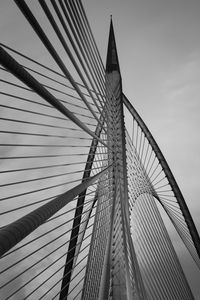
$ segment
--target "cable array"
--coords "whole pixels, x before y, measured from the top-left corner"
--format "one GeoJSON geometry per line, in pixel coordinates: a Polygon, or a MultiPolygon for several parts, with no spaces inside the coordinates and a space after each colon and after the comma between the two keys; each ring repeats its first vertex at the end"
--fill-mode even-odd
{"type": "Polygon", "coordinates": [[[147,294],[149,299],[179,299],[180,297],[183,299],[192,299],[192,295],[180,264],[158,209],[155,200],[155,194],[153,185],[148,174],[152,172],[156,173],[155,169],[158,169],[155,163],[154,157],[150,153],[146,156],[152,156],[149,165],[150,172],[148,169],[144,169],[142,162],[141,156],[139,156],[133,142],[137,139],[134,136],[132,141],[127,131],[127,160],[129,184],[129,195],[131,220],[132,236],[137,258],[147,294]]]}
{"type": "MultiPolygon", "coordinates": [[[[111,57],[118,72],[113,73],[105,69],[81,1],[65,0],[36,1],[14,0],[17,6],[33,31],[34,49],[30,57],[28,46],[22,52],[0,42],[0,78],[1,82],[0,99],[0,193],[0,267],[0,299],[7,299],[113,299],[119,297],[125,299],[181,299],[192,299],[192,295],[157,207],[155,199],[161,204],[199,267],[199,237],[183,197],[165,159],[148,129],[128,100],[122,93],[121,77],[119,69],[116,49],[112,48],[111,57]],[[132,139],[125,128],[123,102],[133,118],[132,139]]],[[[111,46],[116,47],[111,20],[111,46]]]]}
{"type": "Polygon", "coordinates": [[[52,1],[48,2],[40,1],[28,4],[24,1],[15,1],[41,41],[37,46],[41,48],[45,46],[48,65],[37,58],[25,54],[4,44],[1,44],[1,89],[0,94],[1,100],[0,131],[1,141],[0,150],[1,168],[0,172],[1,182],[1,222],[2,233],[13,224],[24,222],[25,218],[58,200],[63,198],[68,192],[82,184],[82,191],[67,204],[49,217],[36,229],[7,251],[2,251],[0,289],[1,299],[10,299],[14,297],[26,299],[41,299],[58,298],[63,290],[62,283],[69,274],[64,271],[66,264],[66,258],[71,252],[75,251],[70,272],[70,283],[67,284],[69,296],[75,298],[81,295],[94,221],[98,214],[101,220],[103,212],[110,207],[110,197],[106,198],[109,178],[106,170],[108,166],[107,127],[109,123],[109,109],[105,93],[105,71],[81,3],[70,1],[52,1]],[[69,249],[70,237],[73,229],[76,233],[77,243],[69,249]],[[96,212],[97,206],[97,196],[102,198],[103,207],[96,212]],[[90,183],[90,178],[97,178],[90,183]]]}
{"type": "Polygon", "coordinates": [[[134,146],[138,161],[140,162],[135,171],[134,175],[136,179],[137,183],[136,183],[139,188],[136,196],[138,196],[142,193],[150,193],[158,200],[167,214],[188,250],[192,256],[198,267],[200,267],[199,260],[200,252],[199,243],[199,237],[195,226],[182,194],[166,161],[151,134],[138,114],[124,95],[124,103],[133,117],[132,143],[134,146]],[[139,172],[140,176],[135,176],[137,172],[139,172]]]}

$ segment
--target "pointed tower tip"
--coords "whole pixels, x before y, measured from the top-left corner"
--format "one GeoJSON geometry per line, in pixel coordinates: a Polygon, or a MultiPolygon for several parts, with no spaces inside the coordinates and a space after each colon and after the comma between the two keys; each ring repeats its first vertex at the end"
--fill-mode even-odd
{"type": "Polygon", "coordinates": [[[106,68],[106,72],[109,73],[115,70],[119,71],[120,74],[120,69],[119,64],[117,50],[116,45],[114,32],[112,19],[112,15],[110,15],[111,19],[110,20],[110,29],[109,34],[108,47],[107,51],[106,68]]]}

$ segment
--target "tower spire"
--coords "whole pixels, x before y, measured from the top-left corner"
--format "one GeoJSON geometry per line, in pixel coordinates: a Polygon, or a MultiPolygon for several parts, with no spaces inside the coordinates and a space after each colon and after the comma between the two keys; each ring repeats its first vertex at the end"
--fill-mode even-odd
{"type": "Polygon", "coordinates": [[[106,72],[109,73],[113,71],[118,71],[120,74],[120,69],[119,64],[117,50],[116,45],[114,32],[112,19],[112,15],[111,14],[110,27],[109,37],[108,44],[107,54],[106,67],[106,72]]]}

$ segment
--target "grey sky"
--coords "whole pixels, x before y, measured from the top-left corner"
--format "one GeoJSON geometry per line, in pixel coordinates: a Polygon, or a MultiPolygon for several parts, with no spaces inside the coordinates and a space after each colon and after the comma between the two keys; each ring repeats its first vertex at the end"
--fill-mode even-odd
{"type": "MultiPolygon", "coordinates": [[[[199,157],[200,147],[199,131],[200,123],[200,40],[199,36],[200,28],[200,0],[122,0],[103,0],[99,1],[89,0],[82,0],[102,57],[105,61],[107,46],[110,14],[112,13],[118,51],[119,59],[123,82],[123,91],[138,111],[153,134],[168,162],[182,191],[200,233],[200,210],[199,197],[200,193],[199,174],[200,161],[199,157]]],[[[0,0],[1,41],[19,50],[23,48],[25,54],[33,54],[35,58],[42,56],[48,63],[48,58],[42,53],[35,52],[34,44],[36,40],[32,37],[32,30],[17,8],[13,1],[0,0]]],[[[184,264],[188,270],[188,276],[197,299],[200,299],[199,274],[192,266],[192,261],[187,257],[184,264]]]]}

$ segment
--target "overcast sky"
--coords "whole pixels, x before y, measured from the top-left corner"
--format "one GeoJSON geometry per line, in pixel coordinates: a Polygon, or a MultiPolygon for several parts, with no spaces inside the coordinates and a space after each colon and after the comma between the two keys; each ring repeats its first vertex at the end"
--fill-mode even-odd
{"type": "MultiPolygon", "coordinates": [[[[199,198],[200,192],[199,175],[200,171],[200,140],[199,136],[200,118],[200,34],[200,0],[100,0],[82,0],[102,57],[105,62],[108,38],[110,14],[112,14],[123,84],[123,91],[142,117],[152,133],[168,162],[182,191],[197,227],[200,233],[200,222],[199,218],[200,212],[199,198]]],[[[32,33],[31,29],[26,28],[26,35],[23,34],[23,24],[27,24],[25,20],[20,19],[21,14],[17,9],[13,1],[8,2],[4,0],[0,2],[1,22],[1,40],[11,46],[21,49],[20,44],[32,47],[33,41],[27,32],[32,33]],[[15,29],[21,27],[21,36],[15,34],[15,29]],[[9,18],[13,14],[13,19],[9,18]]],[[[192,262],[188,260],[184,263],[189,269],[188,275],[197,300],[200,299],[199,274],[192,266],[192,262]]]]}

